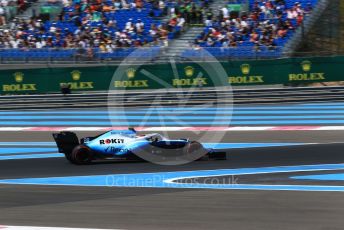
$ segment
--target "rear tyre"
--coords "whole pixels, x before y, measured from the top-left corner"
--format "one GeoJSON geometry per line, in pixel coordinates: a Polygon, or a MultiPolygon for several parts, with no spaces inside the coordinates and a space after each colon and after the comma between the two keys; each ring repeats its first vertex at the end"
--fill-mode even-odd
{"type": "Polygon", "coordinates": [[[83,165],[90,164],[92,160],[92,153],[90,149],[87,146],[81,145],[75,147],[69,157],[66,156],[67,159],[70,160],[71,163],[78,165],[83,165]]]}

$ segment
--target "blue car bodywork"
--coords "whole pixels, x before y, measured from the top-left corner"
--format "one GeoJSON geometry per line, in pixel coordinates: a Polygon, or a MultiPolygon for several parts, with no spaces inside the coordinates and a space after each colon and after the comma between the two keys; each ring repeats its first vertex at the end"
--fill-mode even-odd
{"type": "Polygon", "coordinates": [[[211,149],[206,149],[199,143],[195,141],[189,141],[188,139],[170,140],[157,133],[142,135],[138,135],[135,130],[131,129],[127,130],[115,130],[109,131],[94,137],[86,137],[79,140],[74,132],[66,132],[54,133],[53,135],[60,153],[64,153],[67,159],[74,164],[87,164],[95,160],[146,160],[152,156],[167,158],[168,157],[180,157],[198,151],[200,156],[206,155],[211,158],[217,159],[221,159],[225,158],[225,153],[216,153],[211,149]]]}

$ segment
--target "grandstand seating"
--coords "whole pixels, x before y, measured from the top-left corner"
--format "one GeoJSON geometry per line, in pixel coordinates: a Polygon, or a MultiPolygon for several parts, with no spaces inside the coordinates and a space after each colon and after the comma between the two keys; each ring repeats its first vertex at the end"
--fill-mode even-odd
{"type": "MultiPolygon", "coordinates": [[[[97,34],[87,40],[98,39],[102,41],[97,44],[91,44],[88,52],[97,58],[119,58],[124,57],[131,53],[134,49],[130,48],[138,45],[152,43],[158,35],[149,33],[154,24],[156,31],[163,23],[158,19],[154,18],[163,15],[163,9],[154,7],[152,3],[146,1],[128,0],[128,6],[119,5],[116,10],[104,10],[105,6],[113,7],[113,1],[89,1],[86,7],[79,0],[74,0],[72,5],[63,6],[62,17],[59,21],[46,21],[42,27],[32,28],[26,28],[22,31],[21,39],[26,39],[30,36],[34,38],[34,43],[38,40],[45,42],[47,38],[51,39],[50,44],[46,43],[43,48],[37,49],[31,47],[19,46],[13,49],[4,49],[0,51],[0,57],[8,59],[21,59],[25,58],[36,59],[44,59],[50,57],[56,59],[66,59],[78,56],[88,56],[84,53],[80,53],[80,48],[77,43],[72,47],[66,47],[66,42],[64,39],[71,35],[76,36],[78,31],[97,34]],[[129,20],[134,27],[139,22],[144,24],[142,31],[130,30],[126,27],[129,20]],[[101,43],[112,42],[116,41],[115,47],[112,51],[101,49],[101,43]],[[65,50],[62,48],[69,48],[65,50]]],[[[172,39],[180,32],[181,27],[177,25],[172,28],[170,26],[166,33],[167,38],[172,39]]],[[[149,49],[142,49],[143,57],[150,57],[157,54],[158,47],[149,49]]],[[[14,34],[18,31],[10,31],[14,34]]]]}
{"type": "Polygon", "coordinates": [[[0,18],[0,26],[3,26],[9,23],[7,22],[14,17],[19,13],[22,13],[27,9],[34,3],[38,1],[39,0],[7,0],[5,1],[0,1],[0,13],[1,11],[0,18]]]}
{"type": "MultiPolygon", "coordinates": [[[[22,26],[15,31],[11,31],[13,36],[20,39],[30,41],[12,49],[0,39],[0,58],[7,60],[27,59],[38,60],[45,60],[50,58],[56,60],[67,60],[75,58],[85,59],[89,58],[106,59],[119,59],[127,56],[138,46],[145,44],[146,48],[136,54],[141,57],[155,57],[159,55],[160,50],[156,35],[149,32],[153,28],[162,28],[167,31],[166,39],[174,39],[181,30],[180,26],[165,28],[167,26],[159,19],[169,7],[175,7],[179,1],[167,1],[164,9],[157,7],[153,1],[143,0],[127,0],[128,6],[120,6],[115,10],[105,10],[113,5],[113,0],[85,1],[89,3],[85,7],[80,0],[73,0],[71,5],[64,5],[59,21],[46,21],[39,27],[22,26]],[[125,31],[128,20],[133,23],[142,22],[144,26],[142,31],[125,31]],[[80,31],[93,35],[87,38],[89,43],[80,47],[78,38],[80,31]],[[36,41],[46,41],[40,49],[34,47],[36,41]],[[66,45],[65,39],[71,36],[70,40],[75,44],[70,46],[66,45]],[[104,48],[107,42],[114,44],[114,48],[108,49],[104,48]],[[100,40],[96,44],[95,40],[100,40]],[[110,25],[109,22],[115,22],[110,25]],[[125,36],[121,37],[123,32],[125,36]]],[[[197,48],[186,50],[181,55],[185,58],[196,58],[206,55],[206,51],[215,56],[221,58],[231,57],[236,58],[276,58],[282,55],[283,47],[289,39],[293,36],[294,30],[289,28],[283,36],[272,34],[273,42],[269,45],[251,41],[251,36],[253,31],[261,36],[263,31],[260,26],[267,22],[271,25],[278,27],[279,23],[289,21],[292,28],[297,28],[299,24],[296,18],[288,20],[286,9],[292,8],[297,2],[301,4],[303,9],[309,6],[315,7],[317,0],[281,0],[279,4],[280,9],[272,8],[270,17],[259,11],[257,19],[249,19],[243,18],[250,27],[249,32],[240,35],[240,29],[230,24],[230,31],[237,35],[235,45],[230,44],[224,45],[222,39],[214,39],[207,36],[203,42],[203,37],[209,34],[214,28],[224,36],[228,30],[223,28],[219,21],[214,21],[212,26],[205,27],[203,34],[197,37],[197,48]],[[280,20],[277,16],[279,11],[283,12],[280,20]]],[[[249,9],[248,18],[257,10],[256,4],[261,6],[269,0],[249,0],[249,9]]],[[[205,0],[188,0],[196,4],[204,4],[205,0]]],[[[237,0],[236,3],[242,3],[246,0],[237,0]]],[[[159,35],[161,39],[165,39],[165,35],[159,35]]],[[[270,1],[276,4],[276,0],[270,1]]]]}
{"type": "MultiPolygon", "coordinates": [[[[273,5],[269,15],[267,15],[258,9],[263,6],[266,6],[268,1],[256,0],[249,0],[249,14],[241,18],[241,20],[247,22],[250,33],[242,33],[242,29],[232,24],[224,26],[221,25],[221,22],[217,21],[211,26],[205,27],[203,34],[196,38],[198,42],[196,42],[198,48],[187,50],[182,53],[182,57],[189,58],[193,58],[202,57],[206,55],[205,51],[216,57],[247,58],[255,58],[259,57],[264,58],[274,58],[282,56],[283,47],[290,38],[292,37],[295,30],[299,25],[299,23],[296,18],[288,19],[287,16],[288,15],[287,10],[293,8],[297,4],[301,4],[301,9],[313,8],[317,2],[317,0],[285,0],[278,3],[274,0],[270,1],[273,5]],[[268,24],[281,29],[281,23],[285,24],[287,21],[292,26],[288,28],[283,36],[279,36],[279,34],[268,34],[271,38],[270,44],[260,44],[259,38],[263,37],[263,31],[262,26],[268,24]],[[224,38],[228,32],[234,34],[234,47],[230,44],[229,39],[224,38]],[[220,39],[210,35],[214,29],[222,35],[220,39]],[[251,36],[253,32],[257,33],[257,41],[252,41],[251,36]],[[255,20],[252,16],[255,12],[259,12],[257,17],[255,20]],[[228,41],[225,46],[222,43],[228,41]],[[278,17],[281,12],[281,18],[278,17]],[[199,52],[203,50],[202,54],[199,52]]],[[[239,0],[235,3],[243,2],[239,0]]]]}

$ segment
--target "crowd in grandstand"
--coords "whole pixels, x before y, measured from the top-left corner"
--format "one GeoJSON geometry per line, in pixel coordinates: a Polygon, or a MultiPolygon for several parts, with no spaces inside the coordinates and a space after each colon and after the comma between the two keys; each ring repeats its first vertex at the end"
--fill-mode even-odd
{"type": "Polygon", "coordinates": [[[196,24],[203,24],[204,18],[211,10],[208,8],[211,1],[210,0],[194,1],[188,0],[190,1],[185,0],[187,1],[171,1],[169,2],[170,10],[170,14],[172,15],[176,15],[181,18],[187,23],[196,24]]]}
{"type": "MultiPolygon", "coordinates": [[[[29,19],[15,19],[10,23],[10,27],[5,29],[0,30],[0,48],[7,48],[91,48],[99,48],[100,51],[109,52],[118,47],[139,47],[148,45],[161,45],[166,44],[168,38],[182,30],[186,22],[197,21],[201,24],[203,8],[208,4],[208,0],[197,1],[193,0],[172,0],[168,1],[154,0],[62,0],[63,8],[57,20],[44,21],[39,17],[34,16],[29,19]],[[155,18],[168,14],[169,20],[163,23],[155,18]]],[[[61,1],[51,0],[47,2],[52,5],[61,3],[61,1]]]]}
{"type": "Polygon", "coordinates": [[[16,15],[17,13],[21,13],[25,11],[31,4],[32,3],[36,1],[37,0],[0,0],[0,26],[6,25],[10,19],[16,15]]]}
{"type": "Polygon", "coordinates": [[[60,6],[61,10],[57,17],[49,20],[38,15],[33,15],[30,19],[15,18],[9,22],[3,16],[1,8],[5,8],[14,3],[18,9],[26,4],[35,0],[28,1],[20,0],[10,1],[0,0],[0,25],[7,25],[0,28],[0,48],[24,49],[61,48],[67,48],[89,50],[104,53],[111,53],[117,48],[127,47],[160,46],[167,45],[167,41],[182,31],[186,24],[200,24],[205,25],[204,32],[198,36],[195,42],[195,47],[233,47],[244,46],[258,48],[262,46],[271,48],[278,46],[282,46],[292,33],[303,21],[305,16],[312,11],[311,0],[303,0],[299,2],[288,0],[249,0],[249,11],[232,13],[230,7],[225,5],[220,9],[214,11],[208,7],[212,0],[85,0],[46,0],[47,5],[60,6]]]}
{"type": "Polygon", "coordinates": [[[287,4],[285,0],[255,0],[251,5],[251,10],[247,13],[240,16],[232,16],[227,7],[223,7],[216,18],[212,17],[208,17],[205,21],[206,28],[202,34],[197,38],[195,44],[205,47],[236,47],[242,45],[251,46],[249,45],[272,47],[280,45],[283,40],[290,35],[293,30],[303,22],[305,15],[309,13],[312,9],[311,2],[304,6],[300,2],[295,2],[292,7],[287,7],[287,4]]]}

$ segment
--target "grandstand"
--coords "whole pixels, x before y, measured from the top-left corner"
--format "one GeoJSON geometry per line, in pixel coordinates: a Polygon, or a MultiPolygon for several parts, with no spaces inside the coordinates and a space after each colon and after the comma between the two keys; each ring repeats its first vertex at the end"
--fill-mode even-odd
{"type": "MultiPolygon", "coordinates": [[[[226,9],[222,9],[217,20],[208,20],[207,25],[202,34],[197,37],[196,41],[196,45],[205,49],[213,55],[217,57],[248,58],[277,58],[283,55],[283,48],[303,22],[305,17],[308,17],[311,13],[317,2],[316,0],[289,1],[264,1],[248,0],[249,12],[241,14],[241,17],[231,15],[228,11],[229,5],[226,9]],[[220,49],[215,47],[222,47],[220,49]]],[[[197,57],[200,53],[195,50],[187,50],[182,55],[186,57],[197,57]]]]}
{"type": "Polygon", "coordinates": [[[300,39],[302,41],[299,45],[297,51],[295,55],[299,56],[310,55],[317,55],[315,56],[324,55],[343,54],[344,52],[344,2],[340,0],[332,0],[323,2],[327,3],[323,5],[323,11],[320,17],[315,20],[312,26],[300,39]]]}
{"type": "Polygon", "coordinates": [[[38,0],[25,0],[27,1],[21,0],[4,0],[0,1],[0,26],[2,26],[7,25],[9,21],[19,14],[23,13],[26,10],[32,6],[38,0]]]}
{"type": "Polygon", "coordinates": [[[10,25],[2,28],[0,32],[0,56],[2,63],[24,62],[103,61],[112,61],[121,60],[137,48],[141,48],[139,57],[150,59],[174,56],[183,59],[201,59],[209,53],[220,59],[240,59],[277,58],[287,56],[299,46],[299,35],[304,33],[306,27],[311,27],[310,19],[314,20],[314,12],[318,12],[323,0],[243,0],[221,1],[199,0],[177,1],[136,0],[118,1],[108,0],[88,1],[55,1],[51,0],[39,2],[40,14],[25,18],[18,17],[11,21],[10,25]]]}

